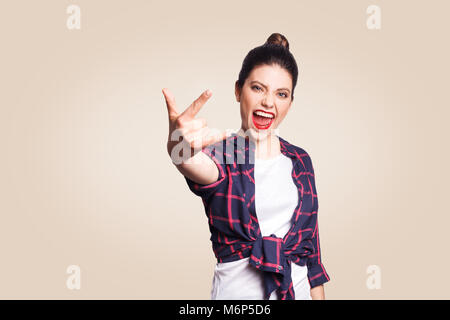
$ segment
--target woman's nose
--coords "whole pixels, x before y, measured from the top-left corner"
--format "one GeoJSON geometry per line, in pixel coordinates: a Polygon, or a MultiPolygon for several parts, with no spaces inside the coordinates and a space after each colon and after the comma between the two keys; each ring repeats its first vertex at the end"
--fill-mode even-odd
{"type": "Polygon", "coordinates": [[[262,103],[265,107],[272,108],[274,105],[274,100],[272,96],[273,95],[267,94],[263,99],[262,103]]]}

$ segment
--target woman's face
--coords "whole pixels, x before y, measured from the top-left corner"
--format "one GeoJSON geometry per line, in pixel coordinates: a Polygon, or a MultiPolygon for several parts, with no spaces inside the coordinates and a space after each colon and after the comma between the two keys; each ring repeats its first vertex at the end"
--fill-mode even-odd
{"type": "Polygon", "coordinates": [[[276,64],[274,65],[263,65],[255,67],[251,72],[240,91],[236,83],[235,92],[237,101],[240,102],[240,108],[242,123],[240,128],[246,132],[250,129],[249,133],[257,140],[261,140],[261,137],[267,137],[272,131],[278,127],[290,109],[292,101],[291,95],[292,91],[292,78],[288,71],[276,64]]]}

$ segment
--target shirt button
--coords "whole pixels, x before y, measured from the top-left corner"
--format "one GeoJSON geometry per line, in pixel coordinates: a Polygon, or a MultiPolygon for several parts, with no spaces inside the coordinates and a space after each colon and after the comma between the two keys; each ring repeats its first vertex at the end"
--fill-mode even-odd
{"type": "Polygon", "coordinates": [[[280,264],[278,267],[278,270],[282,270],[283,268],[280,264]]]}

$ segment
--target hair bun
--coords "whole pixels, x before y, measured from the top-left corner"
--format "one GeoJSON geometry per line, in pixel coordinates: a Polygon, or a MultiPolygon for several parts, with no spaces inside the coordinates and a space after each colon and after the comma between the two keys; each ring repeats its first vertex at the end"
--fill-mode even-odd
{"type": "Polygon", "coordinates": [[[270,44],[279,45],[285,47],[288,51],[289,49],[289,43],[285,36],[279,33],[272,33],[266,41],[265,45],[266,44],[270,44]]]}

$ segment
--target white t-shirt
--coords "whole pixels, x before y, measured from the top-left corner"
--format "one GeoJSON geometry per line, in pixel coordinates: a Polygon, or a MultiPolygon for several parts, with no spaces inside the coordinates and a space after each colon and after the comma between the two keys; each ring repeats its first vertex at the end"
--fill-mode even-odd
{"type": "MultiPolygon", "coordinates": [[[[291,218],[298,203],[298,190],[292,179],[292,160],[281,153],[273,158],[264,160],[255,158],[254,172],[255,182],[255,206],[262,236],[269,236],[274,233],[277,237],[283,238],[292,226],[291,218]]],[[[263,273],[249,264],[249,257],[235,261],[220,263],[216,263],[211,293],[211,300],[222,300],[226,299],[235,300],[264,300],[264,294],[263,273]]],[[[296,300],[311,300],[309,283],[307,277],[307,266],[300,266],[291,262],[291,274],[296,300]]],[[[278,299],[278,294],[275,289],[269,299],[274,300],[278,299]]]]}

